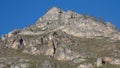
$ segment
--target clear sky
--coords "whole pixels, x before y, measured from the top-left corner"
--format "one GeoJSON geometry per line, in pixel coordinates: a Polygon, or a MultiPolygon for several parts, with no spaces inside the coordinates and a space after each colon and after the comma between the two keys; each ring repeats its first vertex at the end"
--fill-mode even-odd
{"type": "Polygon", "coordinates": [[[120,28],[120,0],[0,0],[0,37],[3,34],[5,34],[13,30],[14,29],[18,28],[22,28],[26,26],[28,26],[35,23],[39,17],[45,14],[49,8],[53,7],[54,6],[58,7],[66,11],[67,10],[72,10],[76,12],[81,14],[86,13],[91,16],[100,17],[101,17],[106,21],[112,22],[112,24],[114,24],[119,30],[120,28]]]}

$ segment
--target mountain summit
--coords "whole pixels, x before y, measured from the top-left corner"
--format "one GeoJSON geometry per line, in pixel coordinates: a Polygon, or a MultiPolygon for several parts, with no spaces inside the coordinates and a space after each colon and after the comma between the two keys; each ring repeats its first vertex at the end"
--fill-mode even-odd
{"type": "MultiPolygon", "coordinates": [[[[116,29],[112,24],[108,22],[104,22],[100,20],[97,20],[93,17],[92,17],[85,15],[81,15],[72,11],[70,11],[70,10],[66,12],[58,8],[54,7],[52,8],[43,16],[38,20],[36,24],[29,27],[27,27],[27,29],[31,29],[33,31],[27,30],[28,33],[28,31],[34,34],[39,34],[39,32],[43,32],[43,33],[47,31],[47,32],[49,31],[51,32],[59,30],[71,35],[79,37],[93,38],[96,37],[107,37],[114,40],[119,40],[120,38],[120,32],[117,30],[116,29]],[[37,32],[35,31],[38,30],[37,32]],[[40,30],[41,29],[43,30],[40,30]],[[46,31],[43,31],[44,30],[46,31]]],[[[26,29],[22,31],[22,34],[25,34],[26,33],[26,29]]]]}
{"type": "Polygon", "coordinates": [[[93,17],[85,15],[86,14],[79,14],[70,10],[68,11],[64,11],[58,8],[54,7],[53,6],[46,14],[39,18],[37,22],[34,24],[30,26],[20,30],[21,29],[16,29],[12,31],[7,34],[3,35],[1,39],[0,40],[0,68],[97,68],[101,67],[103,68],[107,66],[110,67],[114,68],[115,65],[120,67],[120,31],[116,30],[115,26],[114,26],[109,22],[103,22],[102,20],[98,20],[93,17]]]}

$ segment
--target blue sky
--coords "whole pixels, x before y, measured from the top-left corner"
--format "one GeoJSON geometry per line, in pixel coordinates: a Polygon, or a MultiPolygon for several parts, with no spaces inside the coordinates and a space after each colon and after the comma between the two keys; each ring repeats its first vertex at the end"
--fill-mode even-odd
{"type": "Polygon", "coordinates": [[[66,11],[67,10],[72,10],[76,12],[81,14],[86,13],[91,16],[100,17],[102,17],[104,21],[108,21],[115,25],[119,30],[120,28],[120,0],[0,0],[0,37],[3,34],[5,34],[13,30],[14,29],[22,28],[30,25],[35,23],[39,17],[45,14],[49,8],[53,7],[54,6],[58,7],[66,11]]]}

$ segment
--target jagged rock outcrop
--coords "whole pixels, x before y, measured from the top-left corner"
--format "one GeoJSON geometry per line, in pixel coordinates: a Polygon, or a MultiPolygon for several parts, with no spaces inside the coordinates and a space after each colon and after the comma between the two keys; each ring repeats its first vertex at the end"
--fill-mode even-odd
{"type": "Polygon", "coordinates": [[[21,30],[20,30],[17,29],[13,31],[8,33],[7,35],[3,35],[2,38],[3,43],[4,41],[5,47],[10,48],[17,49],[22,47],[23,45],[23,41],[22,37],[17,34],[20,33],[21,30]]]}

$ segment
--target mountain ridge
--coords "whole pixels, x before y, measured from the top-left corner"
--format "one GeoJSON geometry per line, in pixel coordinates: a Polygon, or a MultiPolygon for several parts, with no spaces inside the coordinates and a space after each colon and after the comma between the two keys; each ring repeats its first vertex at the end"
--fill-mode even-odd
{"type": "MultiPolygon", "coordinates": [[[[37,29],[42,29],[43,27],[43,30],[48,28],[52,28],[51,29],[52,32],[52,29],[61,30],[69,34],[80,37],[89,37],[87,38],[91,37],[100,36],[106,37],[110,37],[110,38],[115,40],[116,39],[120,40],[118,39],[120,39],[119,34],[120,36],[120,32],[117,30],[116,30],[115,26],[114,26],[109,22],[104,23],[104,22],[97,20],[95,18],[85,15],[81,15],[72,11],[70,11],[70,10],[66,12],[56,7],[54,7],[50,9],[45,15],[40,18],[39,19],[36,23],[35,25],[36,29],[39,28],[37,29]],[[45,23],[42,23],[43,22],[45,23]]],[[[35,30],[34,26],[33,28],[30,28],[34,30],[35,30]]],[[[49,30],[50,32],[50,29],[48,29],[49,30]]],[[[24,34],[24,31],[23,32],[24,34]]]]}

